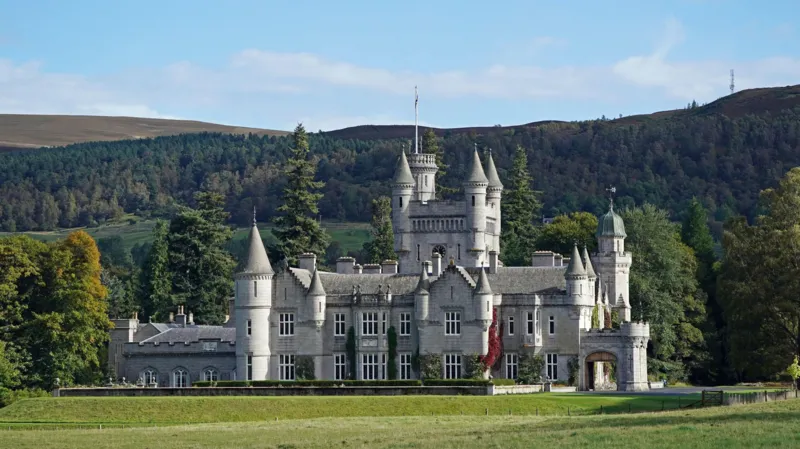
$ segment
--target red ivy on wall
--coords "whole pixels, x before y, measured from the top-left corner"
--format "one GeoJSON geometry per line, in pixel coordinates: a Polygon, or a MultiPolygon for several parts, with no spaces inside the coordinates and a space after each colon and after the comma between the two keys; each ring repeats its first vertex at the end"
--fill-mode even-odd
{"type": "Polygon", "coordinates": [[[492,367],[499,359],[502,352],[502,342],[498,332],[497,309],[493,308],[493,319],[489,329],[488,341],[489,345],[488,354],[480,356],[480,361],[483,366],[487,368],[492,367]]]}

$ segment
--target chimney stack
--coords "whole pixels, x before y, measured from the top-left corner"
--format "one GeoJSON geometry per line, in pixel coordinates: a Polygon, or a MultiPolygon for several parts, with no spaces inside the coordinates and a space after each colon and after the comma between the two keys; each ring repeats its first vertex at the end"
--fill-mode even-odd
{"type": "Polygon", "coordinates": [[[442,273],[442,255],[436,252],[435,251],[432,255],[432,259],[433,269],[432,276],[440,276],[442,273]]]}
{"type": "Polygon", "coordinates": [[[300,269],[303,269],[313,273],[316,267],[316,255],[313,253],[302,253],[298,258],[299,262],[298,264],[300,269]]]}
{"type": "Polygon", "coordinates": [[[493,274],[497,273],[498,265],[498,255],[497,251],[493,250],[489,252],[489,274],[493,274]]]}

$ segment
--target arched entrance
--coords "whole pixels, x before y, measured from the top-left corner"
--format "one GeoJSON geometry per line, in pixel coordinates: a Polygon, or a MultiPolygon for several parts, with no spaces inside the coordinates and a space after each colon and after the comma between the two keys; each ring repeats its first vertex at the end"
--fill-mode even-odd
{"type": "Polygon", "coordinates": [[[616,375],[616,366],[617,358],[615,354],[605,351],[598,351],[592,353],[585,358],[583,370],[584,376],[584,384],[585,388],[592,391],[611,390],[617,390],[616,375]]]}

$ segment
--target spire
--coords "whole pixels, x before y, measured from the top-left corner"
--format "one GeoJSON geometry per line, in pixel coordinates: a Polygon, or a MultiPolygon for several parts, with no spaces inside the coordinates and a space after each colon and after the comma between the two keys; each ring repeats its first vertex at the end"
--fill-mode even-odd
{"type": "Polygon", "coordinates": [[[274,274],[266,251],[258,229],[254,221],[250,230],[248,238],[248,252],[245,267],[239,272],[243,274],[274,274]]]}
{"type": "Polygon", "coordinates": [[[502,190],[503,186],[498,175],[493,158],[491,153],[491,149],[489,149],[488,159],[487,166],[487,175],[489,184],[488,185],[489,188],[498,189],[502,190]]]}
{"type": "Polygon", "coordinates": [[[425,264],[423,264],[418,283],[414,293],[419,294],[423,293],[427,295],[430,285],[430,281],[428,275],[427,268],[425,264]]]}
{"type": "Polygon", "coordinates": [[[308,296],[325,296],[326,294],[321,281],[320,277],[318,273],[318,269],[315,268],[311,281],[309,289],[307,293],[308,296]]]}
{"type": "Polygon", "coordinates": [[[256,212],[256,208],[254,205],[253,210],[253,226],[256,226],[257,224],[256,212]]]}
{"type": "Polygon", "coordinates": [[[488,184],[489,181],[485,174],[481,163],[476,144],[476,146],[473,155],[473,160],[472,165],[469,172],[469,175],[465,183],[477,183],[488,184]]]}
{"type": "Polygon", "coordinates": [[[573,248],[572,255],[568,266],[566,272],[566,276],[585,276],[587,273],[581,261],[581,258],[576,243],[573,248]]]}
{"type": "Polygon", "coordinates": [[[415,184],[414,179],[410,169],[409,164],[405,152],[402,152],[397,165],[395,175],[393,180],[393,184],[415,184]]]}
{"type": "Polygon", "coordinates": [[[587,274],[590,279],[597,277],[592,265],[588,252],[587,247],[584,245],[582,253],[583,260],[585,261],[585,269],[587,274]]]}
{"type": "Polygon", "coordinates": [[[414,153],[417,154],[419,153],[418,136],[418,101],[419,103],[418,95],[417,86],[415,86],[415,149],[414,153]]]}
{"type": "Polygon", "coordinates": [[[481,267],[479,278],[475,291],[475,295],[485,295],[492,294],[492,292],[485,269],[481,267]]]}

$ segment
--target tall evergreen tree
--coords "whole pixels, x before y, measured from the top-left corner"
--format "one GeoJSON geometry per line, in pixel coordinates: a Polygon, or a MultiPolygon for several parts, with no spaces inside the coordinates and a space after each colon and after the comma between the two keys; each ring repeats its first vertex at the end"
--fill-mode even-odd
{"type": "Polygon", "coordinates": [[[372,201],[372,240],[364,244],[364,252],[368,255],[370,263],[380,263],[386,260],[396,260],[397,256],[394,250],[394,238],[391,219],[391,198],[382,196],[372,201]]]}
{"type": "Polygon", "coordinates": [[[442,182],[447,173],[449,166],[444,161],[442,148],[439,143],[439,139],[433,130],[429,128],[423,133],[421,141],[422,151],[429,154],[434,154],[438,170],[436,177],[436,187],[437,197],[440,198],[458,191],[458,189],[444,186],[442,182]]]}
{"type": "Polygon", "coordinates": [[[225,223],[228,217],[223,208],[223,200],[220,194],[209,192],[199,192],[194,196],[198,204],[198,209],[184,207],[171,222],[168,236],[169,254],[169,268],[172,275],[172,304],[185,305],[187,312],[193,312],[197,322],[201,324],[222,324],[227,309],[227,303],[232,287],[233,270],[236,264],[232,256],[223,248],[232,236],[232,231],[225,223]]]}
{"type": "Polygon", "coordinates": [[[172,285],[171,274],[169,270],[169,251],[168,236],[169,230],[167,222],[159,220],[154,227],[153,234],[154,239],[140,274],[139,284],[144,318],[150,318],[154,321],[165,318],[174,306],[171,295],[172,285]]]}
{"type": "Polygon", "coordinates": [[[523,147],[518,145],[516,149],[511,172],[510,187],[505,191],[502,208],[502,216],[503,231],[501,235],[501,256],[505,265],[520,265],[528,263],[531,255],[535,250],[535,245],[537,234],[537,229],[534,225],[534,219],[539,215],[542,205],[539,199],[540,193],[533,190],[532,185],[533,180],[528,170],[527,163],[527,152],[523,147]]]}
{"type": "Polygon", "coordinates": [[[298,124],[294,131],[292,139],[293,145],[290,158],[286,163],[287,186],[284,190],[283,203],[277,210],[284,214],[274,219],[277,229],[273,232],[280,241],[280,251],[290,264],[296,265],[300,254],[308,252],[316,253],[320,258],[324,253],[331,239],[317,220],[319,200],[324,196],[317,191],[325,186],[323,182],[314,180],[316,173],[316,164],[310,153],[307,134],[302,124],[298,124]]]}

